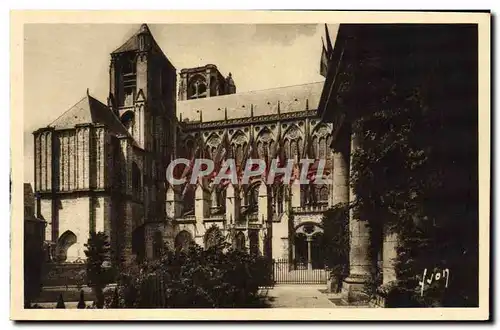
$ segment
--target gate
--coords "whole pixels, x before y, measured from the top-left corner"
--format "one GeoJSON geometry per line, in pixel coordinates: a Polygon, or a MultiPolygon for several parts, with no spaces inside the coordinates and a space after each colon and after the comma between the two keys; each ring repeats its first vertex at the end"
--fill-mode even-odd
{"type": "Polygon", "coordinates": [[[326,268],[316,269],[305,266],[297,263],[291,262],[286,259],[278,259],[273,261],[273,272],[274,282],[277,284],[327,284],[327,276],[328,272],[326,268]]]}

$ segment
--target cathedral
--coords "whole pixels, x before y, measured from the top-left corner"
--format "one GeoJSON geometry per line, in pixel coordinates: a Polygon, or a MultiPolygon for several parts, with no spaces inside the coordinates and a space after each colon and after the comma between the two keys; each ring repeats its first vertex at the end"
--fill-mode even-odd
{"type": "Polygon", "coordinates": [[[45,237],[51,247],[51,258],[60,263],[77,262],[85,258],[84,247],[91,231],[104,231],[110,239],[114,263],[126,263],[138,259],[154,259],[165,245],[173,249],[185,249],[193,242],[208,248],[221,233],[237,249],[244,249],[254,254],[292,261],[301,267],[309,269],[322,268],[322,260],[320,244],[323,230],[321,224],[322,213],[334,202],[333,185],[267,184],[257,181],[244,185],[230,185],[209,190],[199,186],[191,190],[169,184],[165,174],[169,163],[176,158],[192,159],[202,154],[206,158],[216,159],[218,146],[223,145],[227,148],[226,157],[234,158],[240,166],[250,145],[253,158],[266,159],[280,147],[286,159],[326,159],[325,174],[333,175],[333,162],[330,147],[332,140],[332,123],[321,121],[317,114],[324,82],[237,93],[237,79],[229,73],[221,73],[215,64],[183,69],[178,72],[157,44],[147,25],[143,24],[135,34],[111,54],[109,72],[109,98],[103,103],[87,93],[76,104],[47,126],[35,131],[35,184],[37,216],[47,222],[45,237]]]}

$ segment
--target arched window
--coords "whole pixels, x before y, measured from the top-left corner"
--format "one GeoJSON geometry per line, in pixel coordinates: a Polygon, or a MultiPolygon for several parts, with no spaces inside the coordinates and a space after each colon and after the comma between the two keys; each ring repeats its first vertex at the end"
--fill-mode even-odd
{"type": "Polygon", "coordinates": [[[259,253],[259,242],[258,231],[254,230],[250,230],[248,234],[249,238],[249,240],[250,254],[254,255],[258,255],[259,253]]]}
{"type": "Polygon", "coordinates": [[[207,249],[218,246],[223,241],[223,237],[221,232],[219,228],[215,226],[212,226],[212,227],[208,229],[205,235],[205,248],[207,249]]]}
{"type": "Polygon", "coordinates": [[[317,185],[316,188],[316,199],[317,203],[322,204],[324,204],[328,202],[329,195],[328,188],[326,185],[317,185]]]}
{"type": "Polygon", "coordinates": [[[77,241],[77,237],[76,236],[73,232],[68,230],[62,234],[58,240],[56,250],[56,260],[60,262],[64,262],[67,261],[68,257],[68,251],[70,247],[74,245],[77,241]]]}
{"type": "Polygon", "coordinates": [[[246,249],[245,242],[245,236],[243,232],[239,232],[235,235],[234,242],[234,247],[236,250],[243,251],[246,249]]]}
{"type": "Polygon", "coordinates": [[[174,245],[174,247],[176,251],[187,252],[193,241],[192,236],[188,231],[182,230],[184,231],[179,232],[175,238],[174,245]]]}
{"type": "Polygon", "coordinates": [[[186,183],[183,187],[183,192],[186,191],[183,195],[182,201],[183,205],[183,213],[187,215],[188,214],[194,213],[195,199],[195,190],[193,186],[190,186],[186,187],[186,183]]]}
{"type": "Polygon", "coordinates": [[[207,87],[205,79],[201,75],[197,75],[190,80],[188,90],[188,99],[192,99],[203,98],[207,97],[207,87]]]}
{"type": "Polygon", "coordinates": [[[248,212],[251,213],[257,213],[258,211],[259,186],[260,186],[257,182],[257,184],[252,185],[248,188],[247,193],[247,198],[248,212]]]}
{"type": "Polygon", "coordinates": [[[132,133],[134,126],[135,117],[134,112],[130,111],[126,111],[121,117],[121,121],[122,123],[129,132],[129,133],[133,134],[132,133]]]}

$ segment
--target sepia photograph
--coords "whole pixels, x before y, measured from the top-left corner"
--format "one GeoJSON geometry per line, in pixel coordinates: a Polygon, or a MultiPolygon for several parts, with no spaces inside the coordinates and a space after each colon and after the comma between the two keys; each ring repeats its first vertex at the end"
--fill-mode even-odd
{"type": "Polygon", "coordinates": [[[422,23],[418,12],[402,14],[304,12],[287,20],[283,12],[260,19],[258,12],[214,12],[214,17],[175,12],[135,15],[125,22],[123,13],[105,18],[82,11],[88,19],[76,20],[73,13],[54,15],[18,12],[12,19],[15,65],[23,79],[12,80],[13,110],[20,119],[12,125],[12,149],[22,150],[11,158],[12,220],[11,319],[175,319],[197,319],[193,309],[212,319],[325,320],[357,319],[444,320],[489,318],[490,181],[490,95],[490,13],[436,13],[422,23]],[[97,309],[112,313],[95,315],[97,309]]]}

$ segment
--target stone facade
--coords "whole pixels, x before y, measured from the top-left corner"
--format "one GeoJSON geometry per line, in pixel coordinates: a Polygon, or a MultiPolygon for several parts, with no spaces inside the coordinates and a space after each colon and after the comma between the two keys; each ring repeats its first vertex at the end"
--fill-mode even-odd
{"type": "Polygon", "coordinates": [[[105,105],[88,94],[51,124],[34,132],[35,144],[35,185],[40,216],[47,221],[46,238],[53,246],[53,257],[62,262],[84,259],[84,246],[91,231],[104,231],[109,235],[116,262],[129,261],[135,258],[154,258],[159,246],[165,243],[175,248],[183,248],[192,241],[204,246],[210,245],[217,230],[231,239],[235,247],[245,247],[253,253],[292,260],[297,259],[306,266],[312,267],[312,261],[311,242],[321,236],[322,230],[320,224],[322,213],[335,199],[336,188],[332,185],[300,186],[265,185],[258,182],[241,186],[232,186],[209,193],[200,188],[182,197],[182,187],[169,186],[165,175],[168,164],[174,158],[193,158],[196,148],[202,145],[205,158],[214,158],[217,146],[226,141],[228,145],[228,157],[233,157],[240,166],[249,143],[253,146],[252,158],[265,158],[277,150],[281,141],[286,160],[305,158],[326,159],[325,173],[332,176],[335,159],[328,147],[332,141],[332,124],[321,122],[316,115],[323,84],[315,83],[236,94],[236,85],[230,72],[225,79],[213,64],[180,70],[178,94],[176,90],[176,70],[158,46],[146,25],[142,25],[138,32],[110,55],[110,94],[105,105]]]}

